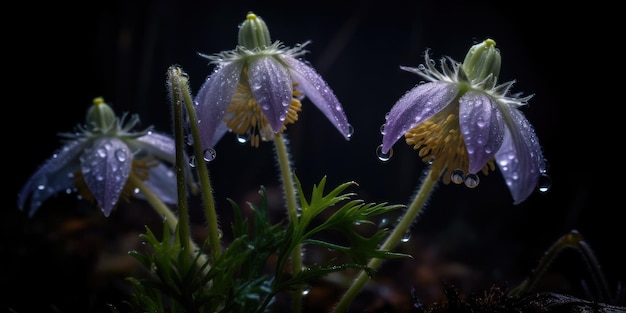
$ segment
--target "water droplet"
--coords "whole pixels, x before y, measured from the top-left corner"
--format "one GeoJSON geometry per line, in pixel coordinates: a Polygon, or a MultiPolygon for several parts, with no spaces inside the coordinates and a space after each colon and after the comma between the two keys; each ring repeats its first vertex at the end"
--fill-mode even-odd
{"type": "Polygon", "coordinates": [[[196,167],[195,156],[191,156],[189,159],[189,166],[193,168],[195,168],[196,167]]]}
{"type": "Polygon", "coordinates": [[[455,169],[457,170],[452,171],[451,176],[451,181],[456,184],[460,184],[464,182],[465,176],[465,175],[464,171],[460,169],[455,169]]]}
{"type": "Polygon", "coordinates": [[[389,219],[386,218],[382,218],[379,223],[378,228],[382,229],[387,227],[391,225],[388,224],[390,224],[389,219]]]}
{"type": "Polygon", "coordinates": [[[107,153],[106,151],[107,150],[103,148],[99,148],[98,150],[97,148],[97,152],[96,150],[98,156],[102,158],[105,158],[107,153]]]}
{"type": "Polygon", "coordinates": [[[411,234],[412,234],[410,230],[407,230],[403,236],[402,236],[400,240],[402,243],[406,243],[410,240],[411,236],[411,234]]]}
{"type": "Polygon", "coordinates": [[[352,125],[350,124],[348,124],[348,128],[347,137],[350,138],[351,138],[354,133],[354,129],[352,125]]]}
{"type": "Polygon", "coordinates": [[[538,190],[542,193],[547,193],[550,189],[552,185],[552,180],[550,176],[546,174],[542,174],[539,178],[538,184],[537,185],[538,190]]]}
{"type": "Polygon", "coordinates": [[[115,152],[115,156],[118,161],[120,162],[124,162],[128,159],[127,158],[126,150],[122,149],[117,149],[115,152]]]}
{"type": "Polygon", "coordinates": [[[382,150],[382,145],[379,145],[376,149],[376,154],[380,161],[387,162],[393,155],[393,149],[391,148],[387,153],[383,153],[382,150]]]}
{"type": "Polygon", "coordinates": [[[311,287],[307,285],[308,286],[305,286],[302,290],[302,295],[305,296],[309,294],[311,290],[311,287]]]}
{"type": "Polygon", "coordinates": [[[385,134],[385,124],[383,124],[382,126],[381,124],[380,130],[380,134],[383,135],[385,134]]]}
{"type": "Polygon", "coordinates": [[[248,136],[237,134],[236,137],[237,141],[241,144],[246,144],[248,142],[249,138],[248,136]]]}
{"type": "Polygon", "coordinates": [[[213,161],[216,157],[216,153],[215,149],[211,148],[207,148],[204,152],[203,154],[204,156],[204,160],[207,162],[213,161]]]}
{"type": "Polygon", "coordinates": [[[465,186],[469,188],[473,188],[477,187],[480,181],[478,175],[474,174],[467,174],[464,181],[465,186]]]}

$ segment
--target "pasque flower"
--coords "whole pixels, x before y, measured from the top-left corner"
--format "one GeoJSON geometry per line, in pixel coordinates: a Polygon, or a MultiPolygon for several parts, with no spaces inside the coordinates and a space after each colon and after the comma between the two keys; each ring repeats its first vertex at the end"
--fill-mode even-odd
{"type": "Polygon", "coordinates": [[[121,198],[128,199],[132,196],[143,197],[135,192],[136,187],[132,183],[131,176],[144,182],[164,203],[177,204],[177,193],[175,176],[169,165],[175,161],[175,149],[174,140],[168,136],[154,131],[150,127],[140,131],[132,131],[140,122],[138,115],[132,115],[128,121],[126,113],[120,118],[116,117],[111,107],[100,97],[94,99],[93,104],[88,110],[85,125],[78,125],[76,133],[61,133],[60,136],[66,139],[65,144],[48,159],[27,181],[18,196],[18,206],[21,210],[28,209],[30,217],[34,214],[44,201],[61,191],[77,191],[86,199],[96,201],[105,216],[108,216],[121,198]]]}
{"type": "Polygon", "coordinates": [[[295,122],[301,109],[301,100],[306,96],[315,104],[348,141],[352,131],[341,105],[331,88],[313,68],[298,58],[306,52],[303,48],[306,44],[291,48],[285,48],[281,42],[271,42],[269,31],[264,21],[253,13],[249,13],[245,21],[240,25],[238,45],[235,49],[210,56],[201,54],[217,67],[202,85],[194,100],[197,107],[198,122],[204,149],[213,147],[225,133],[229,130],[242,137],[248,138],[252,146],[258,146],[259,142],[273,140],[273,135],[282,132],[287,124],[295,122]]]}
{"type": "Polygon", "coordinates": [[[521,97],[509,93],[514,81],[497,84],[501,63],[501,56],[492,38],[471,46],[462,65],[449,58],[441,58],[441,72],[435,68],[435,62],[425,55],[425,63],[417,68],[400,67],[424,78],[427,82],[419,84],[401,97],[386,116],[381,152],[387,154],[398,139],[404,135],[406,143],[413,146],[425,162],[431,163],[434,171],[440,172],[443,182],[466,183],[470,188],[478,184],[478,172],[485,174],[495,169],[494,158],[512,195],[515,204],[522,202],[534,191],[540,177],[545,171],[545,163],[539,142],[532,126],[520,110],[532,96],[521,97]]]}

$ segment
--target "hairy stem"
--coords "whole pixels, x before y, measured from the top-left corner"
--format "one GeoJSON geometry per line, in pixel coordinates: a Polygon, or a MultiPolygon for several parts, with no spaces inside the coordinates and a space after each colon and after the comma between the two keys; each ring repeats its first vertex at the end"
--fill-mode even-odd
{"type": "MultiPolygon", "coordinates": [[[[421,185],[412,202],[405,213],[389,235],[385,242],[381,245],[380,250],[388,251],[394,249],[409,230],[411,226],[415,221],[424,205],[432,193],[436,184],[438,177],[433,176],[434,174],[431,168],[423,180],[421,185]]],[[[369,276],[366,271],[361,270],[358,275],[333,310],[333,312],[340,313],[346,311],[351,303],[363,287],[368,280],[369,276]]],[[[376,270],[382,263],[384,259],[374,258],[369,261],[367,266],[372,269],[376,270]]]]}
{"type": "MultiPolygon", "coordinates": [[[[298,212],[296,196],[296,191],[292,173],[289,155],[287,147],[287,141],[280,132],[279,134],[275,134],[274,139],[277,159],[278,159],[287,207],[287,211],[290,223],[297,225],[298,221],[298,212]]],[[[293,251],[291,260],[292,270],[294,275],[302,270],[302,254],[301,247],[299,244],[293,251]]],[[[302,300],[302,294],[301,290],[296,290],[294,293],[292,311],[294,313],[301,312],[302,300]]]]}

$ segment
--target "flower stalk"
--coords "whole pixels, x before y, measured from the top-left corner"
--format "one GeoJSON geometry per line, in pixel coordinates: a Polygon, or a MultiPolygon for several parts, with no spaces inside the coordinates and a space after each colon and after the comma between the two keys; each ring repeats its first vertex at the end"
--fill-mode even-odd
{"type": "MultiPolygon", "coordinates": [[[[424,178],[420,187],[407,210],[379,249],[385,251],[390,251],[395,249],[407,232],[411,231],[411,226],[422,211],[422,209],[437,185],[438,178],[441,173],[430,168],[424,178]]],[[[367,272],[361,270],[358,275],[332,311],[334,313],[339,313],[346,312],[348,308],[370,277],[367,272]]],[[[380,258],[372,258],[367,265],[368,268],[375,270],[381,265],[384,260],[380,258]]]]}
{"type": "MultiPolygon", "coordinates": [[[[208,225],[208,240],[211,250],[211,254],[213,261],[221,255],[220,230],[215,206],[215,202],[208,170],[206,163],[197,160],[205,160],[205,152],[202,148],[198,126],[196,122],[197,118],[193,104],[193,98],[189,89],[187,76],[180,67],[175,66],[171,66],[168,70],[169,81],[172,92],[172,101],[175,107],[184,103],[190,122],[190,128],[194,149],[194,166],[198,172],[198,176],[201,186],[201,194],[204,205],[205,218],[208,225]]],[[[176,138],[181,145],[185,142],[184,138],[176,138]]],[[[176,130],[182,132],[176,135],[183,136],[183,132],[182,127],[176,130]]],[[[180,120],[182,124],[182,115],[180,120]]],[[[186,159],[181,162],[187,162],[186,159]]]]}
{"type": "MultiPolygon", "coordinates": [[[[291,169],[290,161],[287,144],[287,139],[280,133],[274,134],[274,140],[276,152],[276,156],[279,164],[286,202],[288,216],[290,223],[294,223],[294,226],[298,224],[298,212],[295,185],[293,178],[293,173],[291,169]]],[[[294,275],[302,270],[302,253],[301,245],[297,245],[292,253],[291,261],[292,270],[294,275]]],[[[294,293],[292,305],[293,309],[292,312],[300,312],[302,303],[302,294],[300,290],[296,290],[294,293]]]]}

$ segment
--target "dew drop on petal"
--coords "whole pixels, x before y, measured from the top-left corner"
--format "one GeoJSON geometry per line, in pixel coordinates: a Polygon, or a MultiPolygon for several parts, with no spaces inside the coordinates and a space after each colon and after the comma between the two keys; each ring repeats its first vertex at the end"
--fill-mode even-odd
{"type": "Polygon", "coordinates": [[[189,159],[189,163],[190,167],[194,168],[196,167],[195,156],[191,156],[189,159]]]}
{"type": "Polygon", "coordinates": [[[351,138],[354,133],[354,129],[352,125],[350,124],[348,124],[348,130],[347,137],[350,138],[351,138]]]}
{"type": "Polygon", "coordinates": [[[383,153],[382,150],[382,145],[379,145],[376,149],[376,153],[379,160],[385,162],[389,161],[389,160],[393,155],[393,149],[391,148],[387,153],[383,153]]]}
{"type": "Polygon", "coordinates": [[[543,193],[547,193],[550,189],[552,185],[552,180],[550,176],[544,173],[539,178],[539,180],[537,186],[539,192],[543,193]]]}
{"type": "Polygon", "coordinates": [[[451,176],[451,181],[456,184],[460,184],[464,182],[465,176],[465,175],[464,171],[460,169],[455,169],[457,170],[452,171],[451,176]]]}
{"type": "Polygon", "coordinates": [[[117,149],[115,152],[115,156],[118,161],[121,162],[125,162],[127,159],[127,154],[125,150],[123,149],[117,149]]]}
{"type": "Polygon", "coordinates": [[[383,135],[385,134],[385,124],[383,124],[382,126],[381,124],[380,130],[380,134],[383,135]]]}
{"type": "Polygon", "coordinates": [[[249,140],[247,136],[243,135],[237,134],[236,138],[239,143],[242,144],[246,144],[248,141],[249,140]]]}
{"type": "Polygon", "coordinates": [[[464,181],[465,186],[469,188],[473,188],[477,187],[480,181],[479,177],[475,174],[467,174],[464,181]]]}
{"type": "Polygon", "coordinates": [[[215,149],[211,148],[207,148],[203,153],[204,157],[204,160],[207,162],[213,161],[216,157],[216,153],[215,149]]]}
{"type": "Polygon", "coordinates": [[[104,158],[106,157],[107,153],[106,149],[102,148],[98,148],[96,152],[99,157],[104,158]]]}

